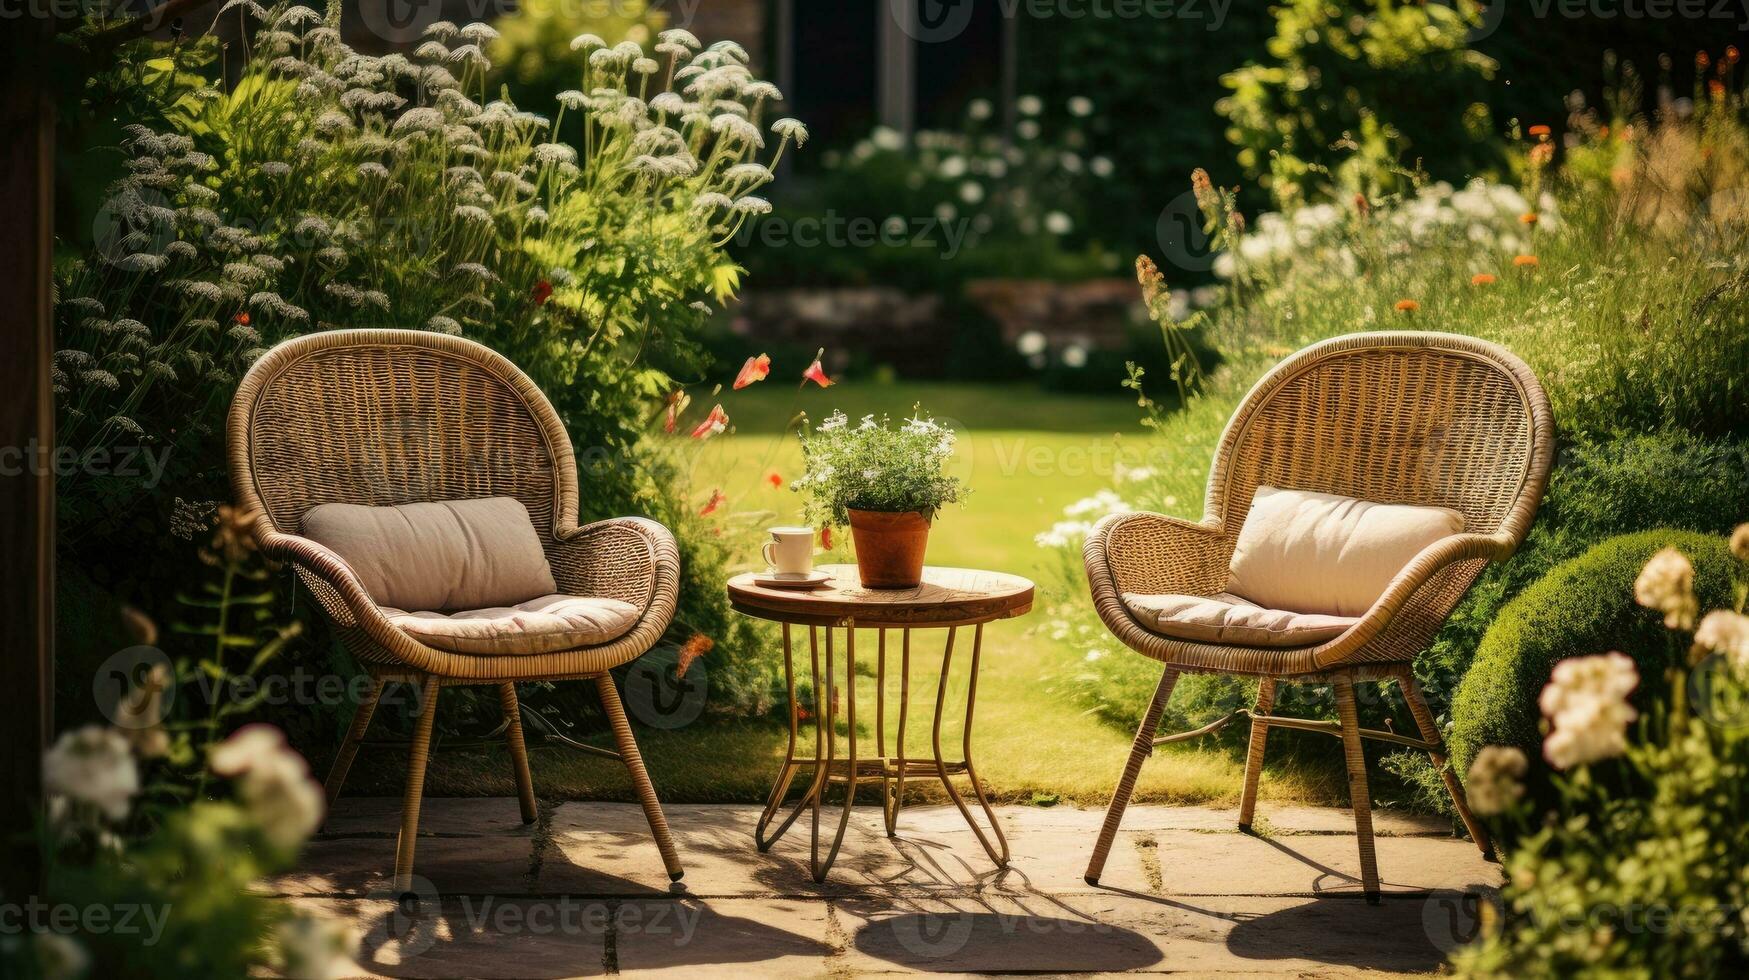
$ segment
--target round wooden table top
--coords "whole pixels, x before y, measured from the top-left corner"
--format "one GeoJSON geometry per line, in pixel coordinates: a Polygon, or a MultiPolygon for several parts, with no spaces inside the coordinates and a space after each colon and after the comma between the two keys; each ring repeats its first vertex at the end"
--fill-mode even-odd
{"type": "Polygon", "coordinates": [[[756,585],[754,573],[742,573],[726,583],[732,606],[744,614],[779,622],[807,625],[842,625],[852,620],[858,628],[921,628],[971,625],[1022,615],[1031,609],[1035,584],[1023,577],[992,571],[926,566],[920,586],[910,589],[871,589],[862,587],[855,564],[817,566],[832,578],[825,586],[813,589],[780,588],[756,585]]]}

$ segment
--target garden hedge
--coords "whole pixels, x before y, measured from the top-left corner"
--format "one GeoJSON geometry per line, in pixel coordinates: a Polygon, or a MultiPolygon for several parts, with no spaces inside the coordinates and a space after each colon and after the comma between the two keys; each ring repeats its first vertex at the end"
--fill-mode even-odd
{"type": "MultiPolygon", "coordinates": [[[[1703,611],[1728,605],[1735,562],[1722,537],[1670,529],[1658,529],[1610,538],[1555,568],[1507,604],[1485,637],[1453,700],[1450,740],[1454,765],[1463,773],[1481,747],[1491,744],[1517,745],[1533,759],[1540,759],[1539,696],[1556,662],[1567,657],[1619,650],[1634,658],[1642,678],[1633,700],[1642,715],[1667,699],[1666,670],[1686,651],[1687,636],[1665,629],[1659,615],[1634,603],[1633,584],[1645,562],[1660,549],[1671,545],[1688,557],[1696,569],[1696,590],[1703,611]]],[[[1533,793],[1546,786],[1547,768],[1533,764],[1530,782],[1533,793]]]]}

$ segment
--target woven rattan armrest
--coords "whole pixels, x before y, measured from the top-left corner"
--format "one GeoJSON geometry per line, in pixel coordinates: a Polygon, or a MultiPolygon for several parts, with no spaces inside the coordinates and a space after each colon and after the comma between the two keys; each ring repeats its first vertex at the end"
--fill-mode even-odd
{"type": "Polygon", "coordinates": [[[636,517],[618,517],[560,531],[546,553],[560,591],[566,594],[613,598],[628,602],[645,611],[640,627],[652,626],[659,637],[676,609],[680,566],[678,546],[669,529],[654,521],[636,517]]]}
{"type": "Polygon", "coordinates": [[[1122,593],[1213,595],[1225,590],[1234,543],[1220,526],[1210,523],[1195,523],[1159,514],[1139,512],[1110,516],[1097,523],[1086,539],[1083,556],[1096,600],[1103,590],[1115,598],[1122,593]]]}
{"type": "Polygon", "coordinates": [[[353,569],[340,555],[314,540],[273,530],[271,524],[262,518],[253,526],[260,551],[268,558],[289,563],[338,627],[359,631],[414,669],[431,670],[437,667],[437,659],[433,652],[390,624],[353,569]]]}
{"type": "Polygon", "coordinates": [[[1461,534],[1445,537],[1428,545],[1396,575],[1380,596],[1354,626],[1316,651],[1315,658],[1319,668],[1337,665],[1362,649],[1382,632],[1406,619],[1423,619],[1410,615],[1418,604],[1438,602],[1443,608],[1431,610],[1425,620],[1436,624],[1445,620],[1456,597],[1446,595],[1436,577],[1442,571],[1456,564],[1477,560],[1494,561],[1509,556],[1514,549],[1514,541],[1504,533],[1492,535],[1461,534]]]}

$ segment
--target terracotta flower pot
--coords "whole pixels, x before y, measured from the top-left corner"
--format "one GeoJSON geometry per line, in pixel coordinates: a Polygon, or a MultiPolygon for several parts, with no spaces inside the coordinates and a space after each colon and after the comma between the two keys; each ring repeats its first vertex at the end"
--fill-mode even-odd
{"type": "Polygon", "coordinates": [[[849,517],[860,579],[863,587],[879,589],[914,589],[920,584],[930,526],[930,517],[919,511],[890,512],[849,509],[849,517]]]}

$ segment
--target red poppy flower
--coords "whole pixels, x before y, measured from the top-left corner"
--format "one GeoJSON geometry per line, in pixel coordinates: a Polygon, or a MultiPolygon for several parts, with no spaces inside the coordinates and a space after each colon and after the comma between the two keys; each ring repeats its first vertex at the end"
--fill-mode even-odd
{"type": "Polygon", "coordinates": [[[830,550],[832,546],[832,529],[830,525],[822,527],[821,538],[821,547],[830,550]]]}
{"type": "Polygon", "coordinates": [[[700,516],[707,516],[719,509],[720,505],[726,501],[726,495],[719,489],[714,489],[711,496],[707,502],[699,511],[700,516]]]}
{"type": "Polygon", "coordinates": [[[668,396],[664,429],[666,433],[675,433],[679,417],[683,413],[690,403],[690,397],[681,390],[677,390],[668,396]]]}
{"type": "Polygon", "coordinates": [[[762,353],[756,357],[749,357],[739,372],[732,386],[734,390],[739,390],[766,378],[770,370],[770,360],[768,356],[762,353]]]}
{"type": "Polygon", "coordinates": [[[241,311],[234,315],[234,322],[240,325],[247,326],[251,324],[252,320],[251,315],[246,311],[241,311]]]}
{"type": "Polygon", "coordinates": [[[553,285],[548,281],[543,279],[538,281],[531,289],[530,294],[531,298],[536,305],[543,305],[550,297],[553,291],[553,285]]]}
{"type": "Polygon", "coordinates": [[[784,481],[778,473],[774,472],[767,475],[766,480],[773,488],[781,488],[784,481]]]}
{"type": "Polygon", "coordinates": [[[721,404],[717,404],[700,424],[692,430],[691,437],[697,439],[705,439],[726,429],[729,419],[721,404]]]}
{"type": "Polygon", "coordinates": [[[1540,139],[1547,139],[1552,133],[1551,126],[1538,124],[1529,127],[1528,134],[1533,137],[1540,139]]]}
{"type": "Polygon", "coordinates": [[[803,374],[804,382],[812,380],[822,388],[830,387],[834,382],[825,374],[820,360],[818,356],[803,374]]]}

